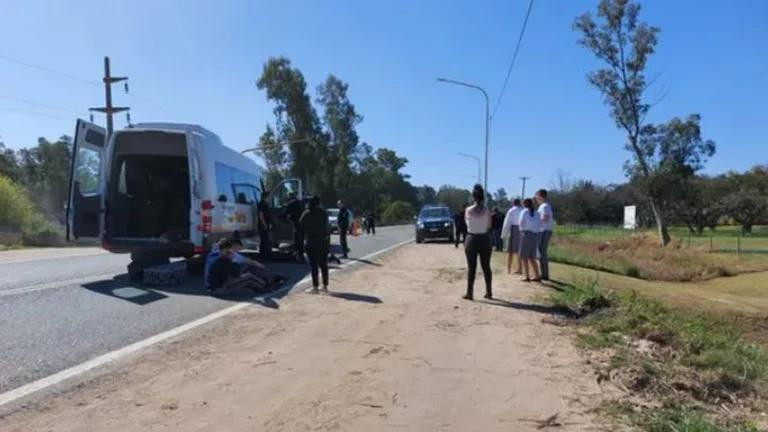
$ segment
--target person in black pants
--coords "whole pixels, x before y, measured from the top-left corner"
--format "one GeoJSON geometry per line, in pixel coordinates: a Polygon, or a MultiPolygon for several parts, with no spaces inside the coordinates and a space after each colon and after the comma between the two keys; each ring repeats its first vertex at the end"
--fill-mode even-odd
{"type": "Polygon", "coordinates": [[[338,231],[339,229],[340,245],[341,245],[343,258],[347,259],[349,250],[347,243],[347,235],[349,230],[350,222],[350,213],[348,209],[344,203],[340,200],[338,201],[339,213],[337,219],[338,231]]]}
{"type": "Polygon", "coordinates": [[[501,233],[503,226],[504,219],[504,215],[500,212],[499,212],[498,208],[494,208],[491,215],[492,219],[492,243],[498,253],[503,251],[503,243],[501,233]]]}
{"type": "Polygon", "coordinates": [[[269,193],[264,191],[257,206],[257,225],[260,241],[259,252],[262,259],[268,259],[271,254],[271,248],[270,233],[272,226],[272,221],[269,206],[269,193]]]}
{"type": "Polygon", "coordinates": [[[328,291],[329,279],[328,259],[329,251],[329,232],[328,215],[326,211],[319,207],[319,198],[315,196],[309,200],[308,207],[302,215],[299,222],[306,237],[306,250],[311,270],[312,278],[312,288],[308,291],[315,294],[319,292],[319,273],[321,273],[324,293],[328,291]]]}
{"type": "Polygon", "coordinates": [[[373,234],[375,237],[376,233],[376,225],[375,216],[373,212],[369,212],[367,216],[366,217],[366,231],[368,235],[373,234]]]}
{"type": "Polygon", "coordinates": [[[465,251],[468,267],[468,281],[466,294],[463,298],[467,300],[473,300],[473,295],[474,283],[477,267],[477,259],[479,257],[484,276],[486,288],[485,299],[492,299],[492,274],[490,265],[490,261],[492,249],[489,232],[491,228],[491,212],[484,206],[485,193],[481,185],[475,185],[473,192],[473,196],[474,204],[467,209],[465,213],[465,217],[467,228],[467,236],[465,244],[465,251]]]}
{"type": "Polygon", "coordinates": [[[301,201],[298,200],[295,194],[291,194],[286,209],[287,215],[294,228],[294,244],[297,261],[304,261],[304,233],[299,221],[305,209],[301,201]]]}
{"type": "Polygon", "coordinates": [[[463,204],[461,211],[456,213],[454,216],[455,242],[455,248],[458,248],[458,245],[465,242],[467,233],[467,227],[465,217],[466,210],[467,206],[463,204]]]}

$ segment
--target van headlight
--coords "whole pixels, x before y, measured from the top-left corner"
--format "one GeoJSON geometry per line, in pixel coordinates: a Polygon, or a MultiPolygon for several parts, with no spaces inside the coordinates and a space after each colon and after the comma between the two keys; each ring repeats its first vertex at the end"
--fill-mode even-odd
{"type": "Polygon", "coordinates": [[[446,222],[445,224],[444,222],[444,227],[447,228],[448,228],[452,225],[451,224],[450,222],[446,222]]]}
{"type": "Polygon", "coordinates": [[[423,229],[424,227],[424,223],[418,223],[418,225],[417,225],[419,229],[423,229]]]}

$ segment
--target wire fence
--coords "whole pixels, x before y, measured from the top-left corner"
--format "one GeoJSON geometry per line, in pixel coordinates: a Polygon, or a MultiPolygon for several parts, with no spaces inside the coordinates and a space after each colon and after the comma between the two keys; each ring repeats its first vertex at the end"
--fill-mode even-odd
{"type": "MultiPolygon", "coordinates": [[[[768,226],[754,227],[752,233],[743,234],[738,227],[729,226],[713,231],[706,231],[699,235],[690,232],[686,229],[677,227],[670,229],[670,235],[673,243],[681,247],[690,248],[715,253],[756,254],[768,254],[768,226]]],[[[573,236],[596,241],[609,241],[613,239],[625,238],[636,234],[645,233],[649,235],[656,235],[656,231],[652,229],[631,230],[611,225],[581,225],[567,224],[556,227],[556,233],[565,236],[573,236]]]]}

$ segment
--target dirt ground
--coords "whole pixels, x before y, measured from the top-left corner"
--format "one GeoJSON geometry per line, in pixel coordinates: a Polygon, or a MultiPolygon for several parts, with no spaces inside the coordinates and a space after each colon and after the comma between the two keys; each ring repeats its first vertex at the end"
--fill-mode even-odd
{"type": "Polygon", "coordinates": [[[613,430],[599,424],[590,412],[603,399],[603,391],[572,343],[568,330],[541,322],[550,312],[534,304],[535,293],[548,288],[521,283],[501,272],[494,275],[497,301],[461,301],[465,282],[463,252],[445,244],[409,245],[356,270],[334,275],[332,296],[295,294],[270,307],[252,306],[122,362],[117,370],[0,420],[1,431],[295,431],[562,431],[613,430]]]}

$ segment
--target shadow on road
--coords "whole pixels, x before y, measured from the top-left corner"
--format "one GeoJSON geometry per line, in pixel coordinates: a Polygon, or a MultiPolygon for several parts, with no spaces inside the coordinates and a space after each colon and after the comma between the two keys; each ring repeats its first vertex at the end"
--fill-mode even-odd
{"type": "Polygon", "coordinates": [[[491,305],[505,307],[517,310],[522,310],[551,315],[557,315],[569,318],[576,318],[577,316],[574,312],[567,308],[556,306],[543,305],[522,303],[518,302],[511,302],[500,299],[493,299],[489,300],[484,299],[477,302],[491,305]]]}
{"type": "Polygon", "coordinates": [[[353,301],[369,303],[374,304],[380,304],[384,302],[378,297],[361,294],[345,292],[332,292],[328,295],[331,297],[338,298],[349,301],[353,301]]]}
{"type": "MultiPolygon", "coordinates": [[[[170,294],[212,297],[205,287],[201,271],[194,267],[189,267],[187,281],[181,285],[171,286],[150,286],[131,281],[127,274],[119,275],[111,279],[82,284],[82,287],[92,292],[132,303],[139,306],[147,305],[168,298],[170,294]]],[[[251,301],[256,304],[274,309],[280,308],[275,299],[280,299],[293,289],[308,273],[309,269],[306,264],[288,263],[270,263],[269,268],[277,274],[285,276],[289,279],[282,285],[273,287],[270,291],[258,293],[255,297],[253,291],[247,290],[237,291],[226,296],[215,297],[221,300],[234,302],[251,301]]]]}

